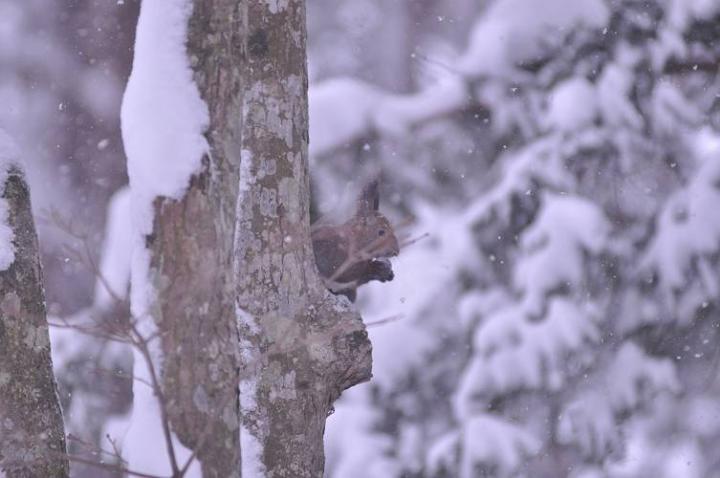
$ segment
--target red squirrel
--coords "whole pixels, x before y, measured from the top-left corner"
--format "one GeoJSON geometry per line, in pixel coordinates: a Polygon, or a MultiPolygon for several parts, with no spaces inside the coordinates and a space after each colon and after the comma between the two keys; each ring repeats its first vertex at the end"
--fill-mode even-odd
{"type": "Polygon", "coordinates": [[[399,255],[399,245],[392,226],[388,219],[379,212],[379,192],[377,180],[372,180],[363,189],[358,200],[355,213],[349,220],[340,225],[312,224],[311,235],[317,268],[326,286],[332,293],[345,295],[352,303],[356,298],[356,291],[358,287],[373,280],[384,282],[393,280],[394,276],[389,258],[399,255]]]}

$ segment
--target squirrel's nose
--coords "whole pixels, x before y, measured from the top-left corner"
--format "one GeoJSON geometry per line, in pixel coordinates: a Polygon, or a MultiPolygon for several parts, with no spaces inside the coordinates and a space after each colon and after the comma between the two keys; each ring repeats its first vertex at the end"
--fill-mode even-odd
{"type": "Polygon", "coordinates": [[[399,247],[397,240],[394,240],[392,243],[391,248],[391,252],[393,256],[397,256],[399,253],[400,252],[399,247]]]}

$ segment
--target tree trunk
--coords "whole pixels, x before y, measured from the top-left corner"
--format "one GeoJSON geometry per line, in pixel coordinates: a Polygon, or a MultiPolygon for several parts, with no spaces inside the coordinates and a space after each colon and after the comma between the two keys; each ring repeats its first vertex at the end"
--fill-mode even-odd
{"type": "MultiPolygon", "coordinates": [[[[62,415],[52,368],[42,275],[37,239],[31,210],[29,190],[22,174],[15,166],[11,166],[5,178],[5,171],[0,171],[2,198],[7,207],[7,223],[12,231],[15,258],[6,270],[0,270],[0,475],[10,478],[68,477],[68,465],[62,415]]],[[[0,210],[0,223],[4,220],[0,210]]]]}
{"type": "Polygon", "coordinates": [[[227,154],[224,147],[233,148],[232,118],[239,118],[240,112],[231,102],[238,94],[238,50],[231,47],[237,44],[240,6],[236,1],[195,0],[193,13],[189,23],[187,49],[193,65],[197,66],[195,80],[209,108],[211,119],[209,139],[212,154],[203,158],[203,170],[193,178],[185,196],[180,200],[161,198],[156,200],[153,234],[147,241],[151,256],[151,272],[157,289],[156,325],[162,333],[163,369],[163,386],[168,402],[169,419],[180,441],[191,450],[197,450],[204,478],[239,476],[240,464],[238,397],[239,366],[234,290],[233,245],[239,164],[239,155],[227,154]]]}
{"type": "Polygon", "coordinates": [[[303,1],[196,0],[189,24],[187,48],[197,85],[210,111],[209,153],[182,200],[156,199],[153,234],[147,237],[156,296],[153,317],[160,332],[164,359],[163,382],[170,422],[183,445],[198,450],[204,477],[246,476],[293,477],[322,477],[324,459],[322,438],[325,420],[341,390],[370,378],[370,345],[362,321],[349,303],[326,292],[316,272],[309,231],[309,189],[307,147],[307,94],[305,10],[303,1]],[[238,398],[244,425],[239,433],[238,398]]]}
{"type": "Polygon", "coordinates": [[[240,44],[243,60],[242,81],[241,165],[235,255],[237,267],[237,301],[243,364],[240,396],[242,420],[241,434],[243,467],[251,476],[290,477],[322,477],[324,464],[323,435],[326,417],[332,410],[332,403],[344,389],[370,378],[371,350],[366,331],[359,316],[346,300],[331,295],[323,286],[317,272],[311,243],[309,217],[308,128],[305,5],[303,0],[267,1],[245,1],[244,24],[240,44]]]}

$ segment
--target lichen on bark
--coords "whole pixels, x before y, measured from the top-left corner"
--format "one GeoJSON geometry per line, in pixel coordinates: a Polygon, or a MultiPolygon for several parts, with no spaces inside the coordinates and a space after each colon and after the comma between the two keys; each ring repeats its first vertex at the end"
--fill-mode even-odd
{"type": "Polygon", "coordinates": [[[0,470],[9,478],[31,478],[38,477],[59,478],[68,476],[68,465],[62,415],[52,368],[42,275],[37,239],[31,210],[29,190],[20,170],[13,167],[1,187],[2,197],[8,204],[8,222],[14,234],[15,261],[5,270],[0,271],[0,470]]]}
{"type": "Polygon", "coordinates": [[[241,341],[251,345],[240,376],[243,381],[252,385],[251,409],[241,409],[243,428],[260,446],[259,456],[250,456],[243,449],[243,459],[257,460],[266,477],[322,477],[324,464],[323,437],[325,422],[334,401],[344,389],[370,378],[370,344],[359,314],[345,299],[333,296],[324,287],[317,272],[310,237],[309,209],[308,132],[305,7],[304,0],[272,1],[244,1],[243,80],[244,84],[241,141],[242,159],[237,214],[238,225],[236,233],[237,299],[242,315],[239,325],[241,341]]]}

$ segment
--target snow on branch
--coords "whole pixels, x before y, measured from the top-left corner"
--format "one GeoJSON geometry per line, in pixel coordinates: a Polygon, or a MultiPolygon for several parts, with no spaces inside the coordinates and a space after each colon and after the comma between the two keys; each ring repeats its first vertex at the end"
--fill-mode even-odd
{"type": "Polygon", "coordinates": [[[483,405],[478,403],[480,397],[485,397],[485,403],[493,398],[518,390],[558,389],[565,383],[564,364],[569,355],[576,355],[584,350],[587,344],[599,340],[599,332],[595,323],[595,317],[578,305],[564,298],[555,298],[549,302],[547,315],[540,321],[532,321],[522,306],[510,306],[493,315],[476,330],[473,343],[474,354],[462,377],[455,400],[456,415],[460,418],[466,417],[483,405]]]}
{"type": "Polygon", "coordinates": [[[631,342],[625,342],[617,353],[610,365],[607,372],[607,383],[611,385],[608,389],[608,401],[617,411],[627,411],[639,406],[661,390],[679,392],[680,384],[675,368],[670,359],[660,359],[649,356],[638,346],[631,342]]]}
{"type": "Polygon", "coordinates": [[[699,124],[703,118],[703,114],[698,107],[688,100],[688,98],[683,94],[678,86],[668,81],[660,81],[653,91],[652,98],[652,110],[650,117],[654,128],[661,133],[671,134],[677,131],[678,125],[689,126],[694,126],[699,124]]]}
{"type": "Polygon", "coordinates": [[[569,404],[561,416],[558,433],[560,442],[577,445],[583,454],[588,457],[604,457],[610,455],[613,451],[617,452],[620,448],[620,429],[617,425],[614,412],[603,395],[596,392],[587,394],[569,404]]]}
{"type": "Polygon", "coordinates": [[[680,391],[680,383],[673,363],[668,359],[660,359],[649,356],[638,346],[631,342],[625,342],[613,357],[603,374],[599,377],[574,400],[569,403],[562,414],[559,426],[559,439],[564,443],[576,443],[587,457],[602,457],[621,448],[617,422],[624,415],[650,402],[658,393],[665,392],[676,393],[680,391]]]}
{"type": "Polygon", "coordinates": [[[692,21],[711,18],[720,12],[720,3],[707,0],[670,0],[668,11],[668,22],[679,30],[685,29],[692,21]]]}
{"type": "MultiPolygon", "coordinates": [[[[610,7],[602,0],[549,0],[539,3],[533,0],[504,0],[493,3],[478,20],[473,28],[467,48],[456,60],[447,63],[445,78],[419,92],[408,94],[393,94],[362,81],[349,78],[334,78],[310,86],[310,153],[312,157],[322,156],[377,133],[382,135],[397,136],[424,122],[449,114],[476,103],[480,99],[493,111],[493,124],[497,127],[508,121],[507,116],[518,98],[503,91],[509,81],[525,81],[520,67],[527,63],[542,61],[545,51],[554,48],[572,32],[583,28],[605,33],[611,21],[610,7]]],[[[589,124],[599,115],[606,125],[639,130],[645,126],[643,117],[631,100],[634,73],[639,56],[621,47],[616,53],[618,58],[604,67],[594,84],[580,77],[561,83],[551,97],[551,107],[544,126],[554,126],[561,130],[575,130],[589,124]]],[[[674,0],[669,8],[669,16],[657,28],[657,39],[649,45],[656,69],[661,70],[665,63],[685,57],[689,52],[682,48],[682,34],[691,22],[711,18],[718,10],[705,0],[674,0]]],[[[661,84],[657,104],[688,118],[693,112],[681,107],[678,96],[661,84]]],[[[525,113],[529,105],[519,102],[517,106],[525,113]]],[[[517,124],[523,130],[527,125],[517,124]]]]}
{"type": "Polygon", "coordinates": [[[607,65],[597,82],[598,104],[606,124],[623,128],[629,127],[637,131],[643,127],[644,119],[635,107],[630,99],[630,94],[634,81],[634,74],[631,66],[616,62],[607,65]]]}
{"type": "Polygon", "coordinates": [[[520,195],[533,196],[538,188],[535,182],[554,190],[572,192],[576,186],[575,179],[565,166],[565,158],[579,150],[597,145],[604,138],[591,130],[585,134],[579,134],[568,137],[555,133],[546,135],[518,151],[509,152],[501,156],[499,163],[504,168],[497,183],[466,208],[464,216],[468,226],[488,220],[496,213],[503,221],[508,221],[510,214],[510,204],[512,197],[520,195]]]}
{"type": "Polygon", "coordinates": [[[349,78],[337,78],[325,81],[312,86],[309,91],[310,142],[309,147],[310,155],[314,157],[325,155],[375,132],[390,136],[398,136],[408,133],[412,127],[429,119],[438,117],[459,109],[469,102],[469,96],[463,81],[459,78],[449,77],[427,89],[414,94],[402,95],[393,95],[362,81],[349,78]]]}
{"type": "Polygon", "coordinates": [[[524,253],[520,259],[515,270],[514,279],[515,285],[525,293],[525,302],[529,310],[536,313],[540,311],[547,295],[551,290],[560,287],[569,287],[575,290],[583,281],[584,253],[598,254],[605,244],[610,230],[610,225],[600,208],[592,202],[583,198],[546,193],[542,198],[543,207],[534,223],[525,231],[521,239],[521,248],[524,253]]]}
{"type": "Polygon", "coordinates": [[[468,478],[477,476],[474,472],[479,464],[486,464],[490,470],[495,470],[498,476],[507,476],[519,467],[527,456],[538,453],[541,447],[540,441],[525,429],[506,420],[496,418],[491,415],[481,414],[470,419],[463,429],[463,446],[466,451],[461,462],[461,478],[468,478]]]}
{"type": "Polygon", "coordinates": [[[596,89],[590,81],[582,77],[572,77],[559,83],[551,93],[546,119],[547,127],[552,131],[574,132],[592,125],[598,115],[598,103],[596,89]]]}
{"type": "Polygon", "coordinates": [[[521,426],[488,414],[479,414],[468,420],[460,431],[450,432],[436,441],[435,446],[428,452],[428,468],[433,473],[445,472],[444,476],[457,476],[461,478],[470,478],[478,476],[491,476],[505,477],[513,475],[528,456],[536,455],[542,449],[540,440],[521,426]],[[463,451],[459,464],[459,470],[455,469],[457,461],[456,456],[459,450],[463,451]],[[485,473],[478,475],[479,469],[485,473]]]}
{"type": "Polygon", "coordinates": [[[641,260],[641,267],[651,272],[657,272],[660,286],[668,292],[681,289],[687,285],[687,273],[695,260],[701,272],[700,276],[707,297],[715,297],[720,291],[717,273],[711,272],[706,261],[720,250],[720,217],[716,211],[720,201],[720,138],[705,131],[696,137],[699,164],[697,170],[686,186],[670,196],[657,218],[657,231],[641,260]]]}
{"type": "Polygon", "coordinates": [[[541,54],[543,44],[549,34],[561,35],[569,32],[577,26],[583,26],[600,29],[608,23],[610,13],[603,0],[548,0],[541,2],[530,0],[505,0],[493,3],[486,13],[476,24],[470,36],[470,42],[466,52],[458,61],[458,69],[468,75],[507,76],[512,75],[517,64],[536,58],[541,54]]]}
{"type": "Polygon", "coordinates": [[[531,0],[507,0],[502,2],[496,2],[476,24],[466,51],[458,60],[447,65],[447,75],[435,84],[415,93],[395,95],[359,80],[347,78],[334,78],[311,86],[309,91],[310,107],[310,154],[314,157],[323,156],[374,133],[392,136],[402,135],[418,124],[459,110],[473,102],[470,85],[479,75],[488,78],[503,77],[512,73],[517,65],[538,56],[548,33],[560,34],[558,39],[580,25],[600,29],[608,23],[609,10],[602,0],[552,0],[539,4],[531,0]]]}

